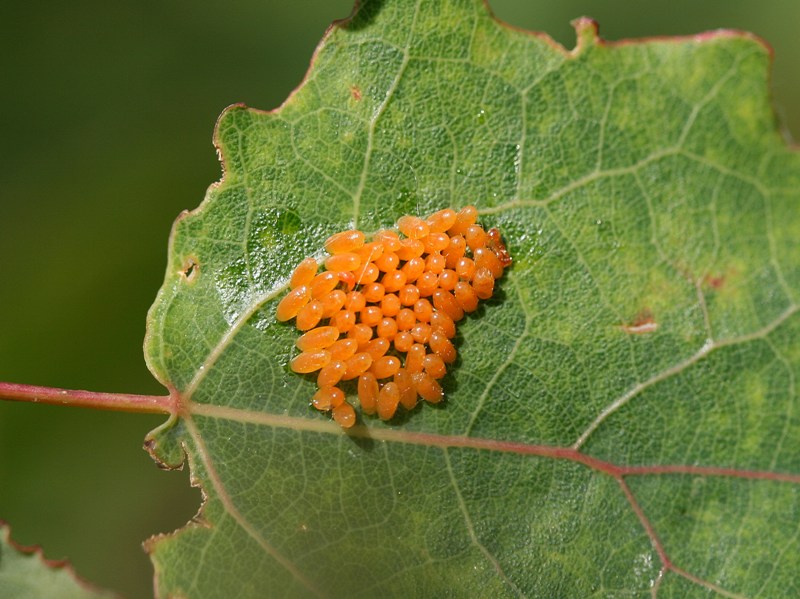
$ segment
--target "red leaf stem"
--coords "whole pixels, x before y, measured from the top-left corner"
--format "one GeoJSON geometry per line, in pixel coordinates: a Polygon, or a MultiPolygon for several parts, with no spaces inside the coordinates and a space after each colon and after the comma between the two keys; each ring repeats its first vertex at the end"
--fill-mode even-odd
{"type": "Polygon", "coordinates": [[[143,413],[174,414],[177,410],[177,401],[174,394],[159,396],[94,392],[82,390],[71,390],[56,388],[4,382],[0,382],[0,399],[57,405],[73,406],[116,411],[143,413]]]}

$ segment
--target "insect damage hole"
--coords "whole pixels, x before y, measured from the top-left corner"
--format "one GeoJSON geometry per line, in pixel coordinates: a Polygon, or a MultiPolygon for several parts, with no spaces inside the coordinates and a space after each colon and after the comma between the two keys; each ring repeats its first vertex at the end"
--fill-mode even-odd
{"type": "Polygon", "coordinates": [[[201,267],[195,257],[190,256],[185,259],[178,274],[185,279],[187,283],[193,283],[197,278],[201,267]]]}

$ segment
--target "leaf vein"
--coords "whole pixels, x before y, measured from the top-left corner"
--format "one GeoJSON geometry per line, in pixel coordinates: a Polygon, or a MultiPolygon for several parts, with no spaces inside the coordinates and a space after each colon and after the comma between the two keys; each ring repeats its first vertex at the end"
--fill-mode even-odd
{"type": "Polygon", "coordinates": [[[196,457],[202,462],[212,486],[216,492],[218,499],[228,513],[240,527],[244,531],[272,558],[289,572],[298,582],[315,595],[322,598],[326,596],[309,580],[305,577],[291,561],[268,542],[239,511],[229,494],[217,471],[206,447],[203,438],[190,415],[184,414],[184,424],[195,445],[196,457]]]}
{"type": "Polygon", "coordinates": [[[455,494],[459,510],[462,514],[468,535],[472,544],[483,554],[485,558],[503,581],[516,592],[517,596],[522,598],[527,597],[522,591],[508,576],[504,571],[498,560],[478,538],[471,516],[462,495],[454,473],[448,449],[444,447],[443,452],[451,485],[455,494]]]}
{"type": "Polygon", "coordinates": [[[737,345],[765,337],[798,311],[798,305],[793,305],[788,308],[771,323],[752,333],[716,342],[712,339],[708,339],[695,353],[678,363],[654,375],[642,383],[638,383],[609,404],[582,433],[571,447],[576,450],[583,446],[593,432],[610,416],[647,389],[671,377],[682,372],[702,359],[714,350],[729,346],[737,345]]]}
{"type": "Polygon", "coordinates": [[[384,98],[369,121],[367,129],[367,143],[364,161],[358,183],[353,196],[353,227],[357,229],[360,215],[360,205],[369,172],[374,146],[375,129],[378,121],[386,109],[396,90],[409,64],[410,41],[413,35],[420,6],[421,0],[417,0],[411,23],[408,29],[408,34],[403,52],[403,58],[396,74],[385,94],[384,98]]]}

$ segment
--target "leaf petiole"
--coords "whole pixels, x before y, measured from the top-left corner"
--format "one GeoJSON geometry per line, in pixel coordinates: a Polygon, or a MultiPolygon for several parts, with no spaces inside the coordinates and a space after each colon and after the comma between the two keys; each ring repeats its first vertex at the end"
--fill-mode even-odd
{"type": "Polygon", "coordinates": [[[177,410],[177,400],[174,394],[162,396],[94,392],[82,390],[71,390],[56,388],[4,382],[0,382],[0,399],[57,405],[73,406],[116,411],[147,413],[174,414],[177,410]]]}

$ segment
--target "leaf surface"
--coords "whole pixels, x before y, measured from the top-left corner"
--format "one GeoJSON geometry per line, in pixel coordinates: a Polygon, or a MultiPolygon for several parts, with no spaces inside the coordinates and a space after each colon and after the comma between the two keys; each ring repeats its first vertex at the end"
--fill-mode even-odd
{"type": "Polygon", "coordinates": [[[179,217],[172,234],[166,280],[149,315],[146,354],[149,366],[180,402],[180,415],[152,433],[147,443],[159,461],[175,467],[186,453],[194,479],[207,494],[198,522],[150,542],[160,596],[239,596],[406,597],[571,597],[660,596],[790,597],[800,595],[800,411],[796,383],[800,370],[800,251],[800,157],[779,136],[767,92],[770,51],[747,33],[719,32],[692,37],[610,44],[599,39],[593,22],[577,21],[578,46],[569,53],[544,37],[515,30],[495,21],[481,0],[370,1],[325,36],[303,85],[275,112],[232,106],[220,118],[215,137],[226,171],[198,209],[179,217]],[[294,265],[307,255],[318,255],[327,235],[355,226],[369,232],[393,225],[398,216],[476,203],[483,223],[500,228],[515,260],[495,299],[460,325],[459,363],[445,383],[446,401],[387,424],[367,417],[349,436],[308,405],[315,382],[288,371],[296,330],[273,317],[294,265]]]}
{"type": "Polygon", "coordinates": [[[9,527],[0,522],[0,598],[9,599],[111,599],[112,594],[93,588],[76,578],[70,566],[63,562],[56,562],[45,560],[39,548],[21,548],[11,541],[9,527]]]}

